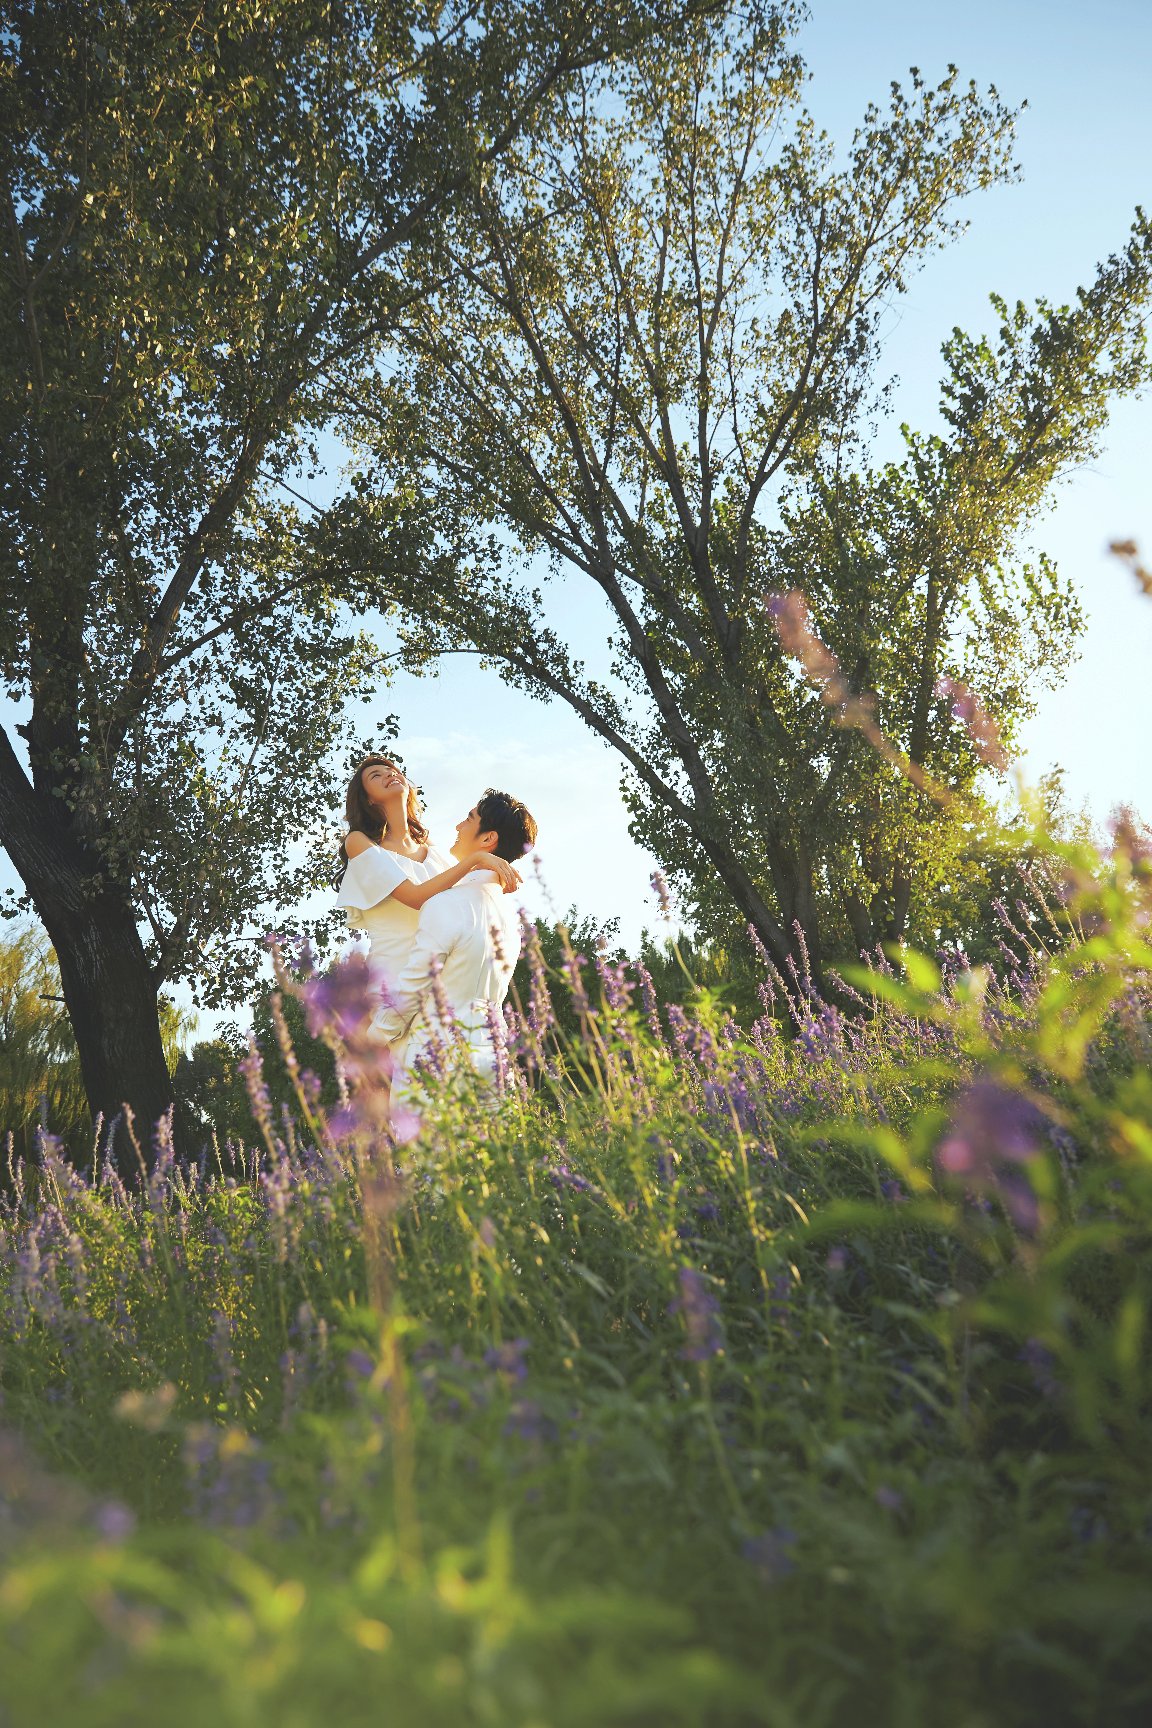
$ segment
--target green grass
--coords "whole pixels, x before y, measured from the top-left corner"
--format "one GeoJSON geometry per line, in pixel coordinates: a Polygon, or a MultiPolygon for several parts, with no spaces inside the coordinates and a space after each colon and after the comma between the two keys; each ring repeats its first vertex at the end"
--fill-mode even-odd
{"type": "Polygon", "coordinates": [[[548,1073],[492,1111],[459,1090],[432,1101],[397,1182],[365,1121],[336,1139],[320,1120],[284,1144],[199,1175],[163,1157],[148,1191],[85,1184],[47,1148],[3,1218],[0,1724],[288,1726],[388,1723],[404,1728],[600,1728],[600,1724],[835,1725],[1136,1724],[1152,1710],[1152,1406],[1147,1341],[1152,1165],[1147,916],[1142,879],[1072,859],[1079,937],[1058,957],[1036,956],[1024,991],[1011,997],[981,976],[941,984],[927,961],[867,981],[878,1010],[852,1027],[827,1016],[790,1040],[768,1025],[741,1031],[707,996],[658,1043],[631,1011],[601,999],[576,1041],[545,1041],[548,1073]],[[940,1148],[961,1139],[973,1160],[950,1174],[940,1148]]]}

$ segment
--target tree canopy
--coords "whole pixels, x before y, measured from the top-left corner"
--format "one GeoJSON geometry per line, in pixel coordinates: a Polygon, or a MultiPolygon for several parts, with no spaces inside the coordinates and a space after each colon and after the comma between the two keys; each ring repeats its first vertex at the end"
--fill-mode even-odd
{"type": "Polygon", "coordinates": [[[399,323],[399,369],[362,400],[363,475],[358,504],[329,526],[365,565],[387,541],[387,511],[418,486],[439,514],[439,544],[456,562],[451,584],[404,586],[402,625],[415,661],[434,648],[478,651],[531,692],[565,701],[620,754],[634,833],[674,872],[707,929],[750,921],[779,963],[794,952],[798,925],[814,960],[912,934],[929,938],[972,853],[971,817],[987,794],[986,753],[952,710],[976,704],[1009,747],[1042,682],[1060,677],[1081,626],[1074,590],[1027,540],[1054,482],[1096,451],[1111,399],[1144,384],[1152,233],[1140,212],[1128,241],[1069,306],[992,303],[997,329],[989,338],[954,331],[944,345],[940,429],[902,432],[902,455],[880,460],[869,429],[887,403],[882,341],[889,308],[928,256],[960,238],[965,197],[1013,176],[1011,110],[949,70],[935,86],[914,68],[838,152],[802,107],[803,68],[793,48],[797,10],[785,4],[700,20],[676,42],[581,76],[545,137],[524,138],[442,230],[444,273],[454,286],[408,307],[399,323]],[[849,726],[780,642],[768,601],[800,590],[814,635],[835,657],[846,697],[862,705],[914,770],[911,782],[849,726]],[[611,624],[608,667],[593,674],[574,662],[538,577],[540,557],[606,602],[611,624]],[[964,800],[935,803],[916,782],[929,776],[964,800]]]}
{"type": "Polygon", "coordinates": [[[389,554],[364,576],[304,556],[316,524],[301,502],[348,395],[379,362],[404,307],[426,293],[435,229],[466,187],[492,168],[572,72],[620,50],[684,9],[644,1],[574,6],[539,0],[479,12],[469,5],[233,0],[107,8],[70,0],[0,7],[0,305],[11,339],[0,356],[0,590],[0,664],[24,744],[0,731],[0,835],[55,946],[93,1108],[114,1111],[125,1098],[154,1118],[169,1096],[156,1019],[156,987],[183,976],[208,1003],[234,996],[252,976],[253,951],[234,937],[262,903],[292,904],[316,878],[316,864],[290,847],[332,802],[327,765],[347,698],[379,678],[377,654],[354,620],[386,590],[392,565],[434,572],[437,551],[401,495],[387,506],[389,554]]]}

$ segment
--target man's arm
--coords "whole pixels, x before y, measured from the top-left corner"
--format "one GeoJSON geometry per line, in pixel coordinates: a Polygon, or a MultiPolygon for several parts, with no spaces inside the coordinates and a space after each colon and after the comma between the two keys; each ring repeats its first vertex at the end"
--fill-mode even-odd
{"type": "Polygon", "coordinates": [[[455,895],[448,891],[435,895],[421,910],[414,944],[407,963],[396,984],[388,993],[383,1006],[374,1023],[375,1029],[390,1043],[396,1043],[405,1038],[420,1015],[426,998],[431,993],[434,968],[441,967],[458,937],[455,895]]]}

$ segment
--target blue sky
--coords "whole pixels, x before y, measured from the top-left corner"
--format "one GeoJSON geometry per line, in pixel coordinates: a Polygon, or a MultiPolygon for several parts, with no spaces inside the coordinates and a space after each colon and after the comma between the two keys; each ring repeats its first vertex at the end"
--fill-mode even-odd
{"type": "MultiPolygon", "coordinates": [[[[812,74],[806,101],[820,125],[845,144],[869,100],[885,101],[889,83],[915,64],[934,82],[952,62],[983,86],[993,82],[1010,105],[1028,100],[1017,131],[1023,183],[980,195],[968,205],[969,234],[932,261],[893,310],[884,362],[899,379],[894,418],[927,427],[935,416],[940,344],[955,324],[980,331],[993,325],[987,294],[1065,301],[1126,238],[1135,204],[1152,202],[1152,148],[1148,128],[1148,75],[1152,62],[1152,0],[1097,0],[1092,8],[1059,0],[969,0],[962,6],[891,0],[815,0],[800,45],[812,74]]],[[[541,822],[540,850],[552,904],[562,911],[572,902],[602,921],[616,915],[628,940],[654,919],[648,860],[628,838],[615,759],[565,708],[535,704],[468,660],[452,659],[437,678],[401,677],[355,720],[361,734],[374,712],[399,714],[406,764],[425,789],[434,835],[444,844],[482,787],[494,782],[525,798],[541,822]]],[[[1143,742],[1152,730],[1152,607],[1105,549],[1109,539],[1134,537],[1152,553],[1152,397],[1117,409],[1100,458],[1059,492],[1034,540],[1078,583],[1090,618],[1079,661],[1061,690],[1045,695],[1026,735],[1025,775],[1033,780],[1056,762],[1065,767],[1070,798],[1103,820],[1116,802],[1130,800],[1152,817],[1152,754],[1143,742]]],[[[572,597],[565,603],[574,636],[595,635],[596,617],[572,597]]],[[[526,898],[533,909],[549,908],[543,891],[532,885],[526,898]]]]}

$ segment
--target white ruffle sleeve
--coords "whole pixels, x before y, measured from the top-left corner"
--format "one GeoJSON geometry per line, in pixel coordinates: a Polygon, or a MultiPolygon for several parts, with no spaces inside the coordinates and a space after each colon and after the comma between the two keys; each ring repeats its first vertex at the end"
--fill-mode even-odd
{"type": "Polygon", "coordinates": [[[397,855],[377,846],[372,846],[351,859],[344,874],[335,903],[348,912],[350,925],[355,922],[351,914],[369,909],[389,897],[399,884],[410,879],[397,855]]]}

